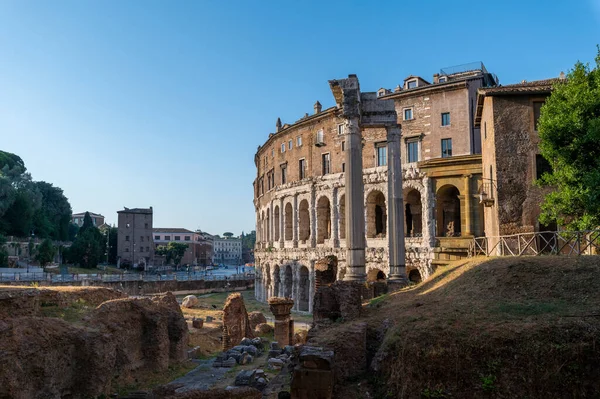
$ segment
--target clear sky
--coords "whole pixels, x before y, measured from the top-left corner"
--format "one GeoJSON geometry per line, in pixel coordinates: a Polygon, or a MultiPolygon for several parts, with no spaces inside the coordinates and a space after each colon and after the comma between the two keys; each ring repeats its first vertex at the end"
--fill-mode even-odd
{"type": "Polygon", "coordinates": [[[256,173],[253,158],[257,148],[274,130],[277,117],[291,123],[311,110],[316,99],[326,108],[334,103],[326,80],[358,74],[363,92],[394,87],[411,73],[428,79],[441,68],[479,60],[505,84],[554,77],[578,61],[592,62],[600,39],[600,0],[440,1],[149,1],[145,0],[57,1],[0,0],[0,149],[21,155],[35,180],[45,180],[63,188],[75,212],[87,210],[104,214],[109,222],[116,222],[116,211],[124,207],[154,207],[154,227],[198,228],[216,234],[254,230],[253,183],[256,173]]]}

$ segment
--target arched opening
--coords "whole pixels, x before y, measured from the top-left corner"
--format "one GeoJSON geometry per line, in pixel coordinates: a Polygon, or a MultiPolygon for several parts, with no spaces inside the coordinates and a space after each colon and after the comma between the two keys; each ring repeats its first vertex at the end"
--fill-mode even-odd
{"type": "Polygon", "coordinates": [[[293,281],[293,277],[292,268],[289,264],[285,269],[285,274],[284,289],[285,287],[284,293],[284,297],[290,298],[292,297],[293,281]]]}
{"type": "Polygon", "coordinates": [[[461,230],[461,221],[459,191],[454,185],[444,185],[438,190],[436,198],[437,235],[447,237],[460,236],[461,230]]]}
{"type": "Polygon", "coordinates": [[[281,280],[280,273],[280,269],[278,265],[277,264],[274,268],[273,277],[274,284],[273,291],[273,295],[276,296],[280,296],[281,280]]]}
{"type": "Polygon", "coordinates": [[[260,227],[260,232],[261,240],[262,242],[266,242],[265,229],[265,218],[264,211],[261,212],[260,224],[259,229],[260,227]]]}
{"type": "Polygon", "coordinates": [[[299,282],[299,288],[298,309],[301,311],[309,311],[309,294],[310,296],[309,290],[310,286],[309,271],[307,267],[303,266],[299,270],[300,275],[299,282]]]}
{"type": "Polygon", "coordinates": [[[371,269],[367,274],[367,281],[370,282],[380,281],[384,281],[386,280],[386,276],[384,272],[382,270],[375,268],[376,269],[371,269]]]}
{"type": "Polygon", "coordinates": [[[279,241],[280,239],[280,211],[279,206],[276,206],[274,210],[274,241],[279,241]]]}
{"type": "Polygon", "coordinates": [[[408,277],[410,281],[416,284],[420,283],[422,280],[421,274],[420,273],[418,269],[414,269],[409,272],[409,276],[408,277]]]}
{"type": "Polygon", "coordinates": [[[331,237],[331,211],[330,202],[328,198],[322,195],[317,202],[317,243],[321,244],[331,237]]]}
{"type": "Polygon", "coordinates": [[[419,191],[415,189],[409,189],[404,191],[405,217],[405,227],[406,237],[422,237],[422,209],[421,196],[419,191]]]}
{"type": "Polygon", "coordinates": [[[265,267],[265,272],[266,276],[265,281],[266,282],[265,286],[266,298],[264,299],[268,299],[271,295],[270,294],[271,283],[271,279],[270,266],[267,264],[265,267]]]}
{"type": "Polygon", "coordinates": [[[285,240],[290,241],[293,239],[293,209],[291,204],[287,203],[285,207],[285,216],[284,220],[285,224],[285,240]]]}
{"type": "Polygon", "coordinates": [[[337,278],[338,260],[336,256],[330,255],[315,262],[315,279],[317,290],[320,286],[333,284],[337,278]]]}
{"type": "Polygon", "coordinates": [[[379,191],[372,191],[367,198],[367,238],[384,238],[386,235],[386,223],[387,217],[385,199],[384,195],[379,191]]]}
{"type": "Polygon", "coordinates": [[[340,197],[339,206],[339,214],[338,218],[339,222],[339,235],[340,239],[345,239],[345,228],[346,222],[345,207],[345,194],[344,194],[340,197]]]}
{"type": "Polygon", "coordinates": [[[309,206],[308,201],[305,199],[300,202],[298,211],[299,215],[299,240],[302,242],[306,242],[310,237],[311,232],[310,231],[310,225],[309,206]]]}

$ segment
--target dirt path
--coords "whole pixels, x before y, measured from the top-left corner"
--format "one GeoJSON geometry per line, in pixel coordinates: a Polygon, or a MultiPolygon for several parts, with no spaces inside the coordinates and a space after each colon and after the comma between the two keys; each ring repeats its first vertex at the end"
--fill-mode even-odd
{"type": "Polygon", "coordinates": [[[231,372],[233,369],[217,367],[218,368],[213,367],[214,358],[206,360],[199,360],[197,367],[185,375],[169,383],[169,385],[181,386],[175,391],[178,393],[194,390],[207,390],[226,379],[231,379],[233,383],[236,374],[231,372]]]}

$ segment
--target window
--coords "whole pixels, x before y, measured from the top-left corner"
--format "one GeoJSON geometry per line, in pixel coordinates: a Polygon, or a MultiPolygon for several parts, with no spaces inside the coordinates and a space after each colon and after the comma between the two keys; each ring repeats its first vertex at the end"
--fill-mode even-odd
{"type": "Polygon", "coordinates": [[[328,153],[324,154],[322,154],[322,174],[325,175],[330,173],[330,154],[328,153]]]}
{"type": "Polygon", "coordinates": [[[537,126],[539,119],[541,111],[541,108],[544,103],[545,102],[533,102],[533,106],[534,126],[534,130],[537,131],[537,126]]]}
{"type": "Polygon", "coordinates": [[[149,252],[149,247],[146,247],[146,252],[149,252]]]}
{"type": "Polygon", "coordinates": [[[145,229],[148,229],[148,223],[145,223],[145,229]]]}
{"type": "Polygon", "coordinates": [[[300,136],[298,136],[296,140],[297,144],[297,147],[301,147],[302,145],[302,137],[300,136]]]}
{"type": "Polygon", "coordinates": [[[176,241],[180,241],[181,239],[181,237],[179,236],[174,236],[174,240],[176,241]]]}
{"type": "Polygon", "coordinates": [[[294,141],[290,140],[288,142],[288,148],[290,151],[293,147],[293,142],[294,141]]]}
{"type": "Polygon", "coordinates": [[[129,248],[125,248],[125,252],[129,252],[129,248]]]}
{"type": "Polygon", "coordinates": [[[170,241],[170,236],[166,236],[165,234],[164,239],[166,241],[170,241]]]}
{"type": "Polygon", "coordinates": [[[125,241],[130,241],[130,237],[129,236],[125,236],[125,241]]]}
{"type": "Polygon", "coordinates": [[[411,163],[412,162],[418,162],[419,160],[419,141],[415,139],[406,142],[407,154],[407,162],[411,163]]]}
{"type": "Polygon", "coordinates": [[[285,143],[282,143],[281,146],[281,153],[284,153],[285,151],[285,143]]]}
{"type": "Polygon", "coordinates": [[[447,78],[445,77],[440,77],[438,81],[440,83],[445,83],[447,80],[447,78]]]}
{"type": "Polygon", "coordinates": [[[316,144],[319,145],[323,145],[324,143],[324,136],[322,128],[321,130],[317,131],[316,138],[316,144]]]}
{"type": "Polygon", "coordinates": [[[387,164],[387,148],[386,143],[378,143],[380,144],[376,144],[376,156],[377,166],[386,166],[387,164]]]}
{"type": "Polygon", "coordinates": [[[157,236],[154,236],[155,241],[156,240],[160,240],[160,236],[159,235],[155,235],[157,236]]]}
{"type": "Polygon", "coordinates": [[[484,122],[484,139],[487,139],[487,124],[488,123],[484,122]]]}
{"type": "Polygon", "coordinates": [[[299,162],[299,179],[303,179],[305,178],[305,174],[306,164],[305,159],[300,159],[299,162]]]}
{"type": "Polygon", "coordinates": [[[449,126],[450,124],[450,113],[442,113],[441,116],[441,125],[444,126],[449,126]]]}
{"type": "Polygon", "coordinates": [[[407,82],[407,88],[409,89],[416,88],[417,86],[417,80],[412,80],[407,82]]]}
{"type": "Polygon", "coordinates": [[[540,154],[536,154],[536,179],[540,179],[544,173],[550,173],[552,172],[552,168],[549,162],[540,154]]]}
{"type": "Polygon", "coordinates": [[[142,247],[144,246],[140,247],[139,252],[144,252],[144,247],[142,247]]]}
{"type": "Polygon", "coordinates": [[[342,172],[345,172],[345,163],[342,163],[342,172]]]}
{"type": "Polygon", "coordinates": [[[452,156],[452,139],[443,139],[441,140],[442,152],[442,156],[443,158],[452,156]]]}
{"type": "Polygon", "coordinates": [[[184,236],[184,241],[190,241],[190,236],[184,236]]]}
{"type": "Polygon", "coordinates": [[[143,242],[144,240],[144,236],[140,236],[140,242],[143,242]]]}
{"type": "Polygon", "coordinates": [[[344,133],[344,126],[343,124],[339,124],[337,125],[338,135],[343,135],[344,133]]]}
{"type": "Polygon", "coordinates": [[[404,120],[412,120],[413,118],[413,112],[412,108],[408,108],[404,110],[404,120]]]}
{"type": "Polygon", "coordinates": [[[341,144],[341,151],[345,151],[345,141],[342,141],[341,144]]]}
{"type": "Polygon", "coordinates": [[[281,168],[281,184],[286,184],[287,178],[287,165],[283,165],[281,168]]]}

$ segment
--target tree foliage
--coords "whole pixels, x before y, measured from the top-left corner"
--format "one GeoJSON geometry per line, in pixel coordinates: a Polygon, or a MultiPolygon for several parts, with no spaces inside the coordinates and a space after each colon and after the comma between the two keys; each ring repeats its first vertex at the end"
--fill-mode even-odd
{"type": "Polygon", "coordinates": [[[175,242],[169,242],[167,246],[160,246],[156,248],[155,253],[158,255],[166,257],[166,263],[168,264],[172,263],[177,266],[181,261],[185,253],[188,248],[187,244],[175,242]]]}
{"type": "Polygon", "coordinates": [[[49,263],[53,261],[55,253],[56,253],[56,249],[53,245],[51,240],[45,239],[37,248],[35,259],[39,262],[42,267],[49,263]]]}
{"type": "Polygon", "coordinates": [[[6,238],[2,235],[0,235],[0,267],[8,267],[8,252],[6,248],[6,238]]]}
{"type": "Polygon", "coordinates": [[[68,251],[68,262],[71,263],[78,264],[82,267],[87,268],[96,268],[104,256],[103,245],[104,237],[96,227],[92,226],[92,227],[78,233],[77,237],[68,251]]]}
{"type": "Polygon", "coordinates": [[[596,64],[594,70],[580,62],[576,63],[573,70],[568,73],[566,81],[555,84],[551,95],[542,107],[538,126],[541,155],[551,163],[552,172],[544,174],[540,180],[540,184],[554,187],[553,191],[547,194],[541,207],[540,221],[546,224],[556,221],[560,226],[571,229],[584,230],[596,228],[600,225],[600,48],[595,60],[596,64]]]}

